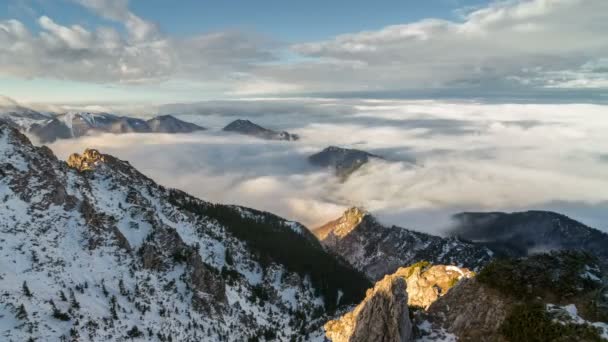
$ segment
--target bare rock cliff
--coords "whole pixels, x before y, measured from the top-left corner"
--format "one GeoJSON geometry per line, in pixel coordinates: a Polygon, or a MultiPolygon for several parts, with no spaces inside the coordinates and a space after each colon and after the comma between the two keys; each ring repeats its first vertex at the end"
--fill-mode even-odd
{"type": "Polygon", "coordinates": [[[409,316],[407,289],[407,282],[400,276],[388,275],[367,291],[365,299],[352,311],[338,319],[330,321],[324,325],[327,338],[334,342],[364,342],[368,341],[387,342],[404,342],[412,340],[412,323],[409,316]]]}

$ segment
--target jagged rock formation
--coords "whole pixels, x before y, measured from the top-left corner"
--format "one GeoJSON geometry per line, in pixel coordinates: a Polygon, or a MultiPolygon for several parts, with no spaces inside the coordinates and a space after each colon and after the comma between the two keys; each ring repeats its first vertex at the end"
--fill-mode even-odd
{"type": "Polygon", "coordinates": [[[336,320],[330,321],[324,325],[327,338],[334,342],[365,342],[369,341],[388,342],[404,342],[412,340],[412,324],[409,316],[407,288],[406,282],[401,276],[387,275],[371,289],[367,291],[366,297],[355,309],[336,320]]]}
{"type": "Polygon", "coordinates": [[[91,150],[71,158],[69,164],[58,160],[48,148],[35,146],[19,131],[4,123],[0,123],[0,333],[2,341],[56,340],[107,341],[138,339],[152,341],[198,341],[289,340],[322,341],[322,326],[334,312],[361,301],[369,284],[362,275],[330,255],[302,225],[282,219],[271,214],[235,206],[216,205],[199,200],[179,191],[164,188],[142,174],[125,161],[91,150]]]}
{"type": "Polygon", "coordinates": [[[51,114],[47,115],[23,108],[18,111],[12,111],[0,114],[2,119],[13,126],[36,137],[41,143],[49,143],[59,139],[64,139],[80,137],[92,133],[112,133],[116,134],[129,133],[149,133],[153,132],[164,133],[188,133],[206,129],[200,126],[180,120],[170,115],[163,115],[147,120],[105,113],[77,112],[70,112],[58,115],[51,114]]]}
{"type": "Polygon", "coordinates": [[[377,280],[387,274],[391,274],[404,265],[410,265],[422,260],[428,261],[434,264],[456,265],[476,270],[492,259],[492,253],[486,248],[454,238],[443,238],[409,230],[395,226],[387,227],[379,223],[372,215],[357,208],[350,208],[341,217],[318,228],[314,232],[326,249],[342,257],[356,268],[363,272],[372,280],[377,280]]]}
{"type": "Polygon", "coordinates": [[[426,262],[420,262],[411,266],[399,268],[392,276],[402,277],[407,281],[408,305],[412,307],[417,307],[426,309],[440,297],[444,295],[462,279],[470,279],[476,274],[467,269],[448,265],[431,265],[426,262]]]}
{"type": "Polygon", "coordinates": [[[585,254],[569,252],[535,255],[527,258],[492,261],[476,278],[462,280],[446,294],[430,305],[426,312],[417,312],[415,321],[419,328],[421,336],[428,340],[434,340],[428,336],[442,337],[442,332],[451,333],[461,340],[468,341],[601,341],[600,336],[608,340],[608,323],[608,311],[606,289],[605,273],[597,259],[585,254]]]}
{"type": "Polygon", "coordinates": [[[608,262],[608,234],[592,228],[560,214],[544,211],[526,211],[528,212],[504,213],[497,212],[489,213],[462,213],[454,216],[456,223],[455,228],[451,231],[451,235],[478,242],[493,250],[498,255],[516,257],[554,250],[580,250],[590,252],[608,262]]]}
{"type": "Polygon", "coordinates": [[[84,153],[81,155],[77,153],[70,155],[67,161],[68,166],[79,171],[93,170],[97,166],[105,161],[104,157],[98,150],[92,149],[85,149],[84,153]]]}
{"type": "Polygon", "coordinates": [[[373,158],[380,159],[384,159],[381,157],[361,150],[341,148],[334,146],[330,146],[315,154],[311,155],[308,159],[310,163],[316,166],[328,168],[328,167],[333,169],[338,177],[344,180],[345,179],[373,158]]]}
{"type": "Polygon", "coordinates": [[[292,141],[299,140],[299,135],[293,134],[283,131],[279,132],[262,127],[248,120],[239,119],[232,122],[223,128],[224,131],[230,132],[234,132],[247,135],[253,136],[264,139],[271,140],[281,140],[292,141]]]}

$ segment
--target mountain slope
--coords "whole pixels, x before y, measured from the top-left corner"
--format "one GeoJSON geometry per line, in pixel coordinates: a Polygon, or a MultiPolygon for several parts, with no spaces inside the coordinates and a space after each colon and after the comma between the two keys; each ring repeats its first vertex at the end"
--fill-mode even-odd
{"type": "Polygon", "coordinates": [[[472,269],[478,269],[492,258],[492,254],[488,249],[453,238],[448,239],[417,232],[394,226],[390,227],[383,226],[371,215],[356,208],[350,208],[341,217],[313,231],[326,249],[342,257],[357,269],[363,272],[372,280],[377,280],[387,274],[393,273],[400,267],[410,265],[422,260],[437,264],[455,265],[472,269]]]}
{"type": "Polygon", "coordinates": [[[34,147],[18,130],[0,122],[0,315],[0,335],[4,341],[77,339],[81,341],[108,341],[134,339],[153,341],[184,340],[241,341],[250,339],[287,341],[322,339],[321,327],[334,310],[361,301],[369,284],[363,276],[325,252],[301,225],[267,214],[240,207],[213,205],[178,191],[165,189],[140,173],[128,163],[92,150],[70,157],[67,164],[58,160],[47,147],[34,147]],[[283,238],[286,246],[301,246],[295,259],[262,254],[257,241],[242,234],[255,235],[260,227],[264,227],[264,236],[283,238]],[[308,260],[309,264],[300,265],[292,260],[308,260]],[[334,272],[341,277],[328,277],[328,272],[334,272]],[[322,267],[314,262],[323,262],[330,266],[322,267]]]}
{"type": "Polygon", "coordinates": [[[427,312],[418,312],[416,319],[418,325],[426,328],[421,332],[437,335],[444,331],[454,334],[461,340],[476,341],[600,341],[608,339],[608,302],[606,280],[601,278],[605,273],[596,257],[578,252],[561,251],[548,254],[541,254],[523,258],[498,260],[487,265],[477,277],[462,281],[431,305],[427,312]]]}
{"type": "Polygon", "coordinates": [[[580,250],[589,252],[608,262],[608,234],[592,228],[560,214],[544,211],[526,211],[528,212],[504,213],[497,212],[491,213],[462,213],[454,216],[457,225],[451,232],[452,236],[457,236],[483,244],[500,255],[516,257],[551,250],[580,250]]]}

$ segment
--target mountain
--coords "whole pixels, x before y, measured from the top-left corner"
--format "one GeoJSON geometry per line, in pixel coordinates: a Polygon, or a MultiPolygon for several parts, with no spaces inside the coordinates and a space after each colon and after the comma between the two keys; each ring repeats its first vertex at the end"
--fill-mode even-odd
{"type": "Polygon", "coordinates": [[[54,116],[36,116],[36,120],[31,119],[27,120],[27,112],[21,112],[7,117],[18,128],[33,135],[42,143],[49,143],[59,139],[77,138],[92,133],[112,133],[116,134],[131,133],[188,133],[206,129],[203,127],[183,121],[169,115],[158,116],[147,121],[142,119],[116,115],[108,113],[76,112],[70,112],[54,116]],[[19,120],[14,119],[18,116],[19,120]]]}
{"type": "Polygon", "coordinates": [[[330,146],[315,154],[311,155],[308,159],[310,163],[316,166],[333,169],[338,177],[345,179],[373,158],[382,159],[382,157],[364,151],[353,149],[347,149],[334,146],[330,146]]]}
{"type": "Polygon", "coordinates": [[[439,265],[432,265],[427,262],[420,262],[408,267],[404,267],[376,282],[373,288],[368,291],[364,300],[351,311],[339,318],[328,322],[324,327],[326,335],[332,342],[365,341],[410,341],[416,337],[410,312],[427,308],[441,297],[447,294],[460,280],[472,278],[475,274],[468,270],[453,266],[439,265]]]}
{"type": "Polygon", "coordinates": [[[561,251],[522,258],[512,258],[492,261],[477,276],[466,270],[450,266],[419,263],[385,276],[370,289],[363,301],[352,310],[339,318],[328,322],[324,327],[326,335],[332,342],[361,341],[468,341],[494,342],[553,341],[608,341],[608,286],[605,270],[597,258],[582,252],[561,251]],[[420,300],[429,305],[419,306],[420,300]]]}
{"type": "Polygon", "coordinates": [[[147,121],[148,127],[149,125],[151,131],[155,132],[164,133],[189,133],[202,130],[207,130],[204,127],[191,123],[180,120],[170,115],[162,115],[151,119],[147,121]]]}
{"type": "Polygon", "coordinates": [[[264,139],[271,140],[279,140],[292,141],[299,140],[299,135],[293,134],[283,131],[279,132],[262,127],[248,120],[239,119],[232,122],[223,128],[224,131],[230,132],[234,132],[247,135],[253,136],[264,139]]]}
{"type": "Polygon", "coordinates": [[[566,216],[556,213],[545,211],[528,211],[526,212],[504,213],[497,212],[487,213],[462,213],[454,216],[456,224],[450,234],[474,241],[489,248],[499,255],[517,257],[550,250],[579,250],[586,251],[608,261],[608,234],[589,227],[566,216]]]}
{"type": "Polygon", "coordinates": [[[67,163],[57,159],[47,147],[34,147],[23,134],[5,123],[0,123],[0,326],[2,341],[47,341],[68,340],[91,341],[139,340],[154,341],[245,341],[250,340],[319,341],[323,339],[322,325],[336,313],[362,300],[370,283],[364,276],[324,250],[317,240],[301,225],[270,214],[242,207],[208,203],[180,191],[162,187],[135,169],[127,162],[94,150],[70,156],[67,163]]]}
{"type": "Polygon", "coordinates": [[[428,335],[440,336],[446,334],[453,334],[458,340],[474,341],[608,341],[608,289],[604,270],[596,257],[580,252],[562,251],[548,254],[539,254],[528,257],[496,260],[487,265],[477,277],[463,280],[435,302],[425,311],[419,311],[414,314],[415,324],[420,328],[419,334],[427,340],[431,340],[428,335]]]}
{"type": "Polygon", "coordinates": [[[28,130],[32,125],[47,122],[52,119],[52,115],[46,114],[41,113],[34,110],[17,105],[11,106],[0,106],[0,120],[1,120],[15,127],[23,128],[24,130],[28,130]]]}
{"type": "Polygon", "coordinates": [[[493,254],[487,248],[454,238],[444,238],[410,230],[395,226],[389,227],[380,224],[372,215],[357,208],[350,208],[341,217],[314,230],[315,234],[327,250],[345,259],[354,267],[364,273],[372,280],[377,280],[387,274],[393,273],[400,267],[413,264],[422,260],[437,264],[455,265],[476,270],[491,260],[493,254]]]}

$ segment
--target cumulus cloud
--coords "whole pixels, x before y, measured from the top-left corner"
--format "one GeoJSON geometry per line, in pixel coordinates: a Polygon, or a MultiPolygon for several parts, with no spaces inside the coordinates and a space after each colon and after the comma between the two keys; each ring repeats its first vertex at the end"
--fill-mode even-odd
{"type": "MultiPolygon", "coordinates": [[[[327,109],[322,116],[300,115],[300,122],[276,120],[279,115],[258,113],[251,119],[265,126],[290,130],[302,136],[299,142],[273,142],[220,132],[219,128],[234,118],[230,113],[213,111],[190,114],[187,118],[205,126],[216,127],[208,131],[187,135],[146,135],[97,136],[56,142],[50,147],[63,158],[86,147],[95,147],[129,161],[160,183],[185,190],[206,200],[239,204],[274,212],[314,227],[340,215],[342,210],[353,205],[365,207],[378,215],[384,222],[435,233],[448,226],[450,215],[463,210],[512,210],[545,209],[557,210],[602,229],[608,229],[604,222],[608,206],[608,181],[605,176],[608,165],[603,159],[608,146],[605,136],[608,121],[601,116],[607,106],[582,104],[560,105],[490,104],[468,102],[328,100],[311,100],[298,112],[304,112],[321,104],[327,109]],[[307,164],[306,157],[329,145],[353,147],[384,155],[388,161],[375,161],[365,166],[343,183],[328,170],[319,169],[307,164]],[[332,114],[331,106],[341,109],[332,114]]],[[[285,108],[284,112],[297,111],[294,100],[258,100],[258,108],[285,108]]],[[[211,101],[206,108],[217,108],[218,104],[211,101]]]]}
{"type": "Polygon", "coordinates": [[[235,74],[246,69],[251,63],[272,60],[273,56],[271,49],[274,43],[267,39],[253,33],[233,32],[207,33],[190,37],[173,37],[162,34],[158,26],[130,12],[127,0],[74,0],[95,13],[124,27],[127,34],[123,34],[113,27],[100,26],[93,30],[77,25],[64,25],[46,16],[41,16],[37,21],[41,32],[32,31],[21,22],[13,19],[0,21],[0,75],[5,75],[30,78],[43,77],[90,82],[115,83],[156,83],[171,80],[187,79],[196,80],[204,77],[209,83],[229,82],[235,74]]]}
{"type": "Polygon", "coordinates": [[[130,10],[128,0],[72,0],[97,15],[121,25],[125,30],[102,26],[90,28],[58,22],[52,18],[41,16],[38,20],[40,31],[26,27],[22,22],[15,20],[0,21],[0,74],[22,77],[44,77],[92,82],[152,83],[169,81],[192,82],[200,89],[211,89],[231,95],[326,93],[400,91],[401,96],[413,90],[472,89],[499,92],[531,91],[542,89],[607,89],[608,76],[604,67],[608,53],[608,2],[601,0],[521,0],[497,1],[473,10],[465,11],[460,19],[450,20],[429,18],[370,31],[344,34],[321,41],[305,42],[291,45],[278,43],[275,39],[252,32],[226,31],[202,33],[194,36],[180,37],[164,34],[159,25],[139,16],[130,10]],[[288,55],[296,58],[280,58],[288,55]]]}
{"type": "Polygon", "coordinates": [[[295,52],[308,57],[308,61],[294,64],[265,66],[256,71],[258,76],[269,81],[281,81],[302,91],[337,91],[442,88],[492,88],[506,90],[514,88],[573,87],[581,86],[605,88],[606,74],[592,76],[588,74],[566,75],[608,55],[608,39],[605,34],[608,30],[608,2],[601,0],[534,0],[530,1],[499,1],[466,14],[461,21],[428,19],[406,24],[389,26],[378,30],[340,35],[328,40],[296,44],[292,48],[295,52]],[[568,77],[562,81],[557,74],[568,77]]]}

